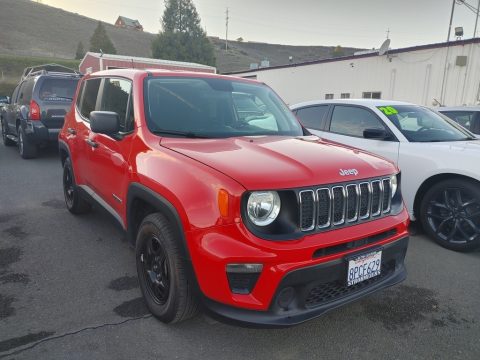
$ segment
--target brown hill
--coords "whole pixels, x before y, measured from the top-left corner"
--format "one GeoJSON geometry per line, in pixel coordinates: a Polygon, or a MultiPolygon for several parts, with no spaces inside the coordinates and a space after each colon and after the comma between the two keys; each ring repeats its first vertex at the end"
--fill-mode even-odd
{"type": "MultiPolygon", "coordinates": [[[[74,58],[77,45],[80,40],[87,49],[89,45],[89,40],[97,24],[97,20],[49,6],[26,0],[0,0],[0,55],[13,55],[46,57],[70,59],[74,58]]],[[[249,42],[230,42],[229,52],[224,51],[224,40],[216,38],[210,38],[214,44],[219,72],[228,72],[248,69],[251,63],[258,63],[267,58],[272,66],[289,63],[289,56],[293,56],[294,62],[299,62],[331,57],[333,53],[333,47],[317,46],[290,46],[249,42]]],[[[146,32],[141,32],[117,28],[110,24],[105,23],[106,29],[119,54],[132,56],[151,57],[151,43],[156,35],[146,32]]],[[[343,48],[344,55],[352,54],[357,49],[349,48],[343,48]]]]}

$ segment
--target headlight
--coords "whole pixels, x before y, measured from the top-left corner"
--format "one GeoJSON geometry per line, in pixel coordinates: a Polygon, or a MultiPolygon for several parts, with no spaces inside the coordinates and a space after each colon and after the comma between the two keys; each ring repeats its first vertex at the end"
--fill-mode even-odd
{"type": "Polygon", "coordinates": [[[394,197],[398,188],[398,184],[397,175],[392,175],[390,179],[391,185],[391,194],[392,198],[394,197]]]}
{"type": "Polygon", "coordinates": [[[266,192],[252,192],[248,198],[247,207],[247,211],[249,218],[255,225],[260,226],[266,226],[272,223],[277,217],[280,211],[281,203],[280,198],[277,192],[273,191],[266,192]]]}

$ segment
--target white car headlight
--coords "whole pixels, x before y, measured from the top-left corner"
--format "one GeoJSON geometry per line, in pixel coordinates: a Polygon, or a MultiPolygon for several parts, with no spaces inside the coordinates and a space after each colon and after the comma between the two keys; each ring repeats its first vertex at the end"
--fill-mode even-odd
{"type": "Polygon", "coordinates": [[[280,211],[281,203],[280,198],[277,192],[273,191],[267,191],[263,192],[252,192],[249,197],[247,204],[247,211],[249,218],[255,225],[260,226],[266,226],[272,223],[277,217],[280,211]]]}
{"type": "Polygon", "coordinates": [[[392,198],[394,197],[396,193],[398,188],[398,184],[397,175],[392,175],[390,179],[391,187],[391,194],[392,198]]]}

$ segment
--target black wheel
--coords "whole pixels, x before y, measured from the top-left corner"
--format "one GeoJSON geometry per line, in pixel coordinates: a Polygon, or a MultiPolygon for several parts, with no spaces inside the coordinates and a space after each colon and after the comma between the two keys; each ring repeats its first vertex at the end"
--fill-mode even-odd
{"type": "Polygon", "coordinates": [[[34,158],[37,156],[37,152],[38,150],[36,145],[29,140],[27,136],[25,136],[25,133],[22,127],[23,126],[19,126],[17,130],[18,130],[18,149],[20,154],[23,159],[29,159],[34,158]]]}
{"type": "Polygon", "coordinates": [[[91,205],[83,198],[76,185],[72,165],[69,157],[64,161],[63,172],[63,186],[65,201],[67,208],[71,213],[76,214],[83,214],[89,212],[91,209],[91,205]]]}
{"type": "Polygon", "coordinates": [[[162,214],[157,213],[146,216],[139,228],[136,244],[136,262],[139,281],[142,292],[148,307],[152,314],[165,323],[176,323],[192,317],[198,312],[198,303],[193,291],[193,287],[188,279],[186,267],[181,255],[179,240],[175,236],[172,226],[162,214]]]}
{"type": "Polygon", "coordinates": [[[421,203],[420,215],[423,228],[437,243],[446,248],[457,251],[472,251],[480,246],[480,186],[474,182],[462,179],[453,179],[440,182],[427,191],[421,203]]]}
{"type": "Polygon", "coordinates": [[[7,127],[5,123],[5,120],[1,119],[0,118],[0,123],[1,129],[2,139],[5,146],[14,146],[16,143],[12,140],[8,138],[7,139],[8,132],[7,127]]]}

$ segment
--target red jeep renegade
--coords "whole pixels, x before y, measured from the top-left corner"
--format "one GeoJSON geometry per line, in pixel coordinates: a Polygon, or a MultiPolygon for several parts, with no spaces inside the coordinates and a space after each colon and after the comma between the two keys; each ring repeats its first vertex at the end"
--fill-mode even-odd
{"type": "Polygon", "coordinates": [[[163,322],[174,323],[195,315],[199,304],[220,317],[247,324],[266,326],[289,326],[316,317],[327,311],[402,281],[406,275],[404,260],[408,243],[408,216],[402,201],[399,170],[389,162],[361,151],[325,141],[309,134],[299,123],[279,97],[266,85],[246,79],[197,73],[135,70],[106,70],[84,77],[79,84],[74,104],[67,116],[59,138],[65,199],[68,208],[74,215],[89,211],[93,202],[102,206],[120,223],[136,250],[136,263],[141,289],[150,311],[163,322]]]}

